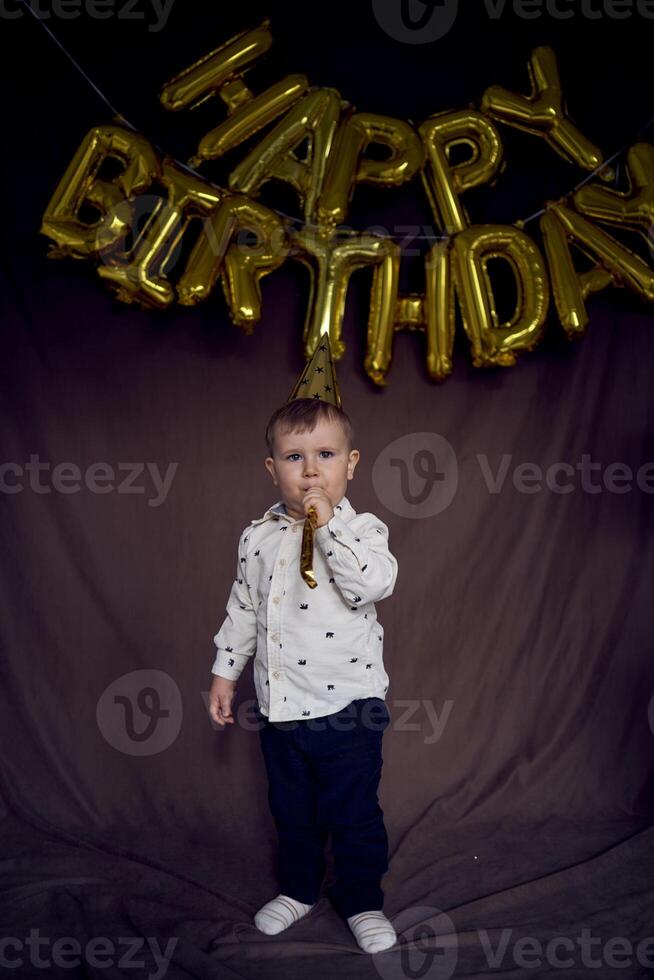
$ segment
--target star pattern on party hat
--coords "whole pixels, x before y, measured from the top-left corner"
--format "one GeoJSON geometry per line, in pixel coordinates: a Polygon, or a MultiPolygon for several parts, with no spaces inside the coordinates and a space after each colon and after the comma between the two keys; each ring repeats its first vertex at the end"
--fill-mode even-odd
{"type": "Polygon", "coordinates": [[[324,333],[319,336],[313,353],[295,384],[287,400],[289,402],[296,399],[313,398],[332,403],[341,409],[342,403],[328,333],[324,333]]]}

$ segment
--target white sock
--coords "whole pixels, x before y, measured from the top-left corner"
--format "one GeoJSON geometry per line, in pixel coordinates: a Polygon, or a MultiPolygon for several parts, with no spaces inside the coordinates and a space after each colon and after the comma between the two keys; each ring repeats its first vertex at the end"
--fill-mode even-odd
{"type": "Polygon", "coordinates": [[[347,918],[347,922],[354,935],[359,946],[366,952],[374,953],[389,948],[397,942],[397,935],[391,923],[382,911],[374,910],[359,913],[347,918]]]}
{"type": "Polygon", "coordinates": [[[273,935],[282,931],[307,914],[314,905],[303,903],[280,893],[277,897],[266,903],[254,916],[254,923],[259,930],[269,935],[273,935]]]}

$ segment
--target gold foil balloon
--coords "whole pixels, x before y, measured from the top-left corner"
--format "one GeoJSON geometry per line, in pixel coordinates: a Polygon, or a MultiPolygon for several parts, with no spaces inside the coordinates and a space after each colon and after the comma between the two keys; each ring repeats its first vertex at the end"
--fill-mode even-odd
{"type": "MultiPolygon", "coordinates": [[[[302,343],[307,357],[325,340],[337,359],[345,352],[342,331],[348,285],[355,270],[370,266],[372,275],[364,368],[376,385],[386,385],[396,331],[405,330],[425,332],[428,376],[440,382],[451,373],[457,298],[475,366],[512,365],[519,350],[531,350],[540,340],[550,297],[545,261],[532,239],[514,225],[472,225],[462,199],[467,190],[493,183],[503,168],[502,143],[492,118],[542,138],[562,157],[598,174],[605,184],[616,175],[602,164],[603,154],[568,118],[554,51],[545,45],[532,50],[528,63],[532,92],[527,96],[493,85],[483,94],[480,113],[472,108],[433,114],[416,129],[409,121],[355,110],[332,88],[310,88],[305,75],[288,75],[256,96],[245,83],[245,74],[273,45],[268,18],[259,27],[239,33],[185,69],[163,87],[160,101],[170,111],[190,110],[216,95],[226,107],[227,117],[201,140],[194,164],[221,157],[270,124],[276,125],[232,169],[227,188],[216,187],[167,156],[162,162],[147,139],[115,121],[90,129],[59,183],[43,215],[41,232],[53,241],[49,256],[100,259],[99,274],[122,301],[161,310],[177,299],[182,305],[194,305],[209,297],[220,276],[232,321],[248,334],[261,316],[260,278],[279,267],[290,252],[310,269],[310,296],[302,343]],[[390,238],[365,233],[339,236],[336,227],[346,219],[357,184],[397,187],[420,173],[435,219],[450,238],[433,246],[425,258],[425,292],[399,295],[401,247],[390,238]],[[288,233],[282,217],[255,199],[270,180],[286,182],[300,197],[305,227],[288,233]],[[488,264],[499,258],[510,265],[516,285],[516,307],[507,323],[500,323],[488,264]],[[170,277],[192,227],[202,226],[177,283],[170,277]],[[378,146],[388,150],[385,159],[372,159],[378,146]],[[469,151],[465,160],[454,154],[463,147],[469,151]],[[108,162],[123,168],[113,177],[108,162]],[[249,231],[255,243],[242,240],[249,231]]],[[[560,202],[549,205],[540,222],[558,315],[568,337],[583,334],[588,321],[586,297],[609,285],[626,286],[648,302],[654,302],[654,271],[645,261],[589,219],[646,237],[651,252],[654,221],[654,147],[640,140],[630,147],[626,162],[628,190],[617,190],[594,181],[570,193],[576,210],[560,202]],[[594,264],[587,272],[574,268],[573,247],[594,264]]]]}
{"type": "Polygon", "coordinates": [[[197,154],[188,162],[196,168],[205,161],[221,157],[228,151],[242,143],[284,113],[302,97],[309,87],[308,79],[303,75],[289,75],[272,86],[259,96],[253,97],[245,103],[237,102],[230,118],[204,136],[199,143],[197,154]]]}
{"type": "Polygon", "coordinates": [[[559,318],[568,335],[583,333],[588,321],[584,300],[589,293],[598,291],[610,284],[627,287],[648,302],[654,301],[654,271],[638,256],[605,232],[571,209],[561,204],[553,204],[541,219],[559,318]],[[595,263],[596,268],[582,274],[576,272],[570,253],[570,244],[574,244],[585,256],[595,263]]]}
{"type": "Polygon", "coordinates": [[[481,113],[470,109],[453,112],[447,112],[434,115],[420,125],[419,131],[426,150],[427,164],[422,172],[422,179],[435,219],[443,230],[450,234],[461,230],[469,225],[470,219],[460,199],[462,193],[471,188],[493,182],[503,167],[501,142],[499,134],[493,123],[481,113]],[[467,160],[455,164],[450,162],[451,151],[460,146],[465,146],[471,151],[467,160]]]}
{"type": "Polygon", "coordinates": [[[342,109],[345,105],[336,89],[316,89],[307,95],[289,111],[277,125],[248,155],[232,172],[229,179],[229,189],[256,197],[262,185],[272,179],[288,182],[299,194],[306,223],[313,222],[318,198],[322,190],[327,163],[342,109]],[[294,152],[307,139],[309,144],[307,158],[301,161],[294,152]]]}
{"type": "Polygon", "coordinates": [[[88,132],[67,168],[46,208],[40,231],[56,242],[56,247],[51,247],[48,257],[57,258],[68,256],[79,258],[94,257],[113,247],[125,237],[132,225],[132,198],[149,187],[159,172],[159,164],[153,148],[145,138],[118,125],[96,126],[88,132]],[[109,181],[99,176],[100,167],[109,158],[115,158],[123,164],[123,171],[109,181]],[[94,223],[83,220],[79,217],[82,206],[90,204],[100,215],[94,223]]]}
{"type": "Polygon", "coordinates": [[[353,235],[341,240],[325,229],[305,229],[292,234],[293,256],[308,267],[310,275],[310,297],[304,332],[304,345],[305,353],[314,349],[319,337],[324,333],[328,334],[335,359],[340,359],[346,348],[342,340],[342,328],[347,290],[352,272],[366,266],[374,267],[367,335],[366,372],[378,383],[383,383],[384,366],[389,355],[401,252],[400,247],[390,239],[366,235],[353,235]]]}
{"type": "Polygon", "coordinates": [[[428,374],[433,380],[442,381],[451,373],[455,325],[455,307],[454,284],[450,258],[451,240],[442,240],[435,243],[425,257],[425,274],[426,288],[424,294],[397,295],[398,284],[397,263],[392,278],[388,276],[386,293],[371,296],[371,322],[374,328],[369,332],[367,356],[364,363],[367,373],[378,384],[386,384],[386,376],[391,365],[395,332],[401,331],[424,332],[426,340],[426,362],[428,374]]]}
{"type": "Polygon", "coordinates": [[[588,316],[585,303],[586,298],[592,293],[600,290],[611,284],[612,278],[608,271],[598,267],[584,272],[576,272],[568,243],[566,230],[563,224],[549,207],[540,218],[540,226],[549,267],[551,287],[559,319],[569,339],[584,334],[588,321],[588,316]]]}
{"type": "Polygon", "coordinates": [[[392,360],[395,316],[400,274],[401,248],[396,242],[388,241],[383,253],[383,259],[374,269],[370,297],[370,308],[368,317],[366,351],[364,359],[364,368],[369,377],[379,386],[387,385],[386,375],[392,360]]]}
{"type": "Polygon", "coordinates": [[[455,308],[454,287],[450,256],[451,244],[446,240],[434,244],[425,260],[426,283],[425,308],[425,324],[427,344],[427,367],[429,375],[433,380],[442,381],[452,372],[452,357],[455,328],[455,308]]]}
{"type": "Polygon", "coordinates": [[[232,322],[249,335],[261,317],[261,296],[259,280],[279,266],[286,257],[286,237],[282,220],[272,211],[261,204],[244,196],[227,195],[217,208],[205,219],[203,231],[190,254],[186,268],[177,285],[178,301],[184,305],[195,305],[208,297],[220,273],[232,322]],[[257,242],[251,245],[237,240],[244,229],[256,234],[257,242]]]}
{"type": "Polygon", "coordinates": [[[341,121],[328,162],[324,188],[318,204],[318,223],[323,226],[332,227],[342,223],[347,215],[356,183],[366,183],[384,186],[397,186],[411,179],[422,167],[424,160],[424,149],[418,134],[409,123],[390,117],[369,113],[353,112],[341,121]],[[388,147],[392,154],[386,159],[381,161],[365,158],[365,150],[373,144],[378,144],[388,147]]]}
{"type": "Polygon", "coordinates": [[[267,52],[273,44],[269,18],[264,18],[259,27],[240,32],[196,61],[165,84],[160,95],[160,101],[166,110],[175,111],[197,107],[216,94],[221,97],[229,109],[233,110],[241,103],[248,103],[253,96],[242,80],[243,72],[258,58],[267,52]]]}
{"type": "Polygon", "coordinates": [[[449,259],[449,241],[438,241],[425,256],[425,270],[426,290],[424,294],[398,295],[400,252],[390,252],[383,262],[389,271],[384,276],[384,265],[379,269],[378,278],[373,281],[368,329],[367,348],[364,364],[366,372],[377,385],[387,385],[387,375],[391,365],[395,333],[401,330],[424,332],[426,337],[426,357],[428,374],[435,380],[441,381],[451,373],[455,322],[454,291],[449,259]]]}
{"type": "Polygon", "coordinates": [[[541,338],[549,301],[549,289],[545,264],[542,256],[532,239],[523,232],[511,226],[493,225],[477,225],[464,230],[454,237],[452,247],[452,260],[455,273],[456,289],[461,309],[464,328],[470,340],[474,366],[479,367],[514,365],[516,351],[533,349],[541,338]],[[517,293],[516,307],[512,319],[499,325],[493,289],[486,263],[495,258],[500,258],[508,262],[514,274],[517,293]]]}
{"type": "Polygon", "coordinates": [[[117,298],[126,303],[136,303],[144,308],[165,308],[175,299],[175,289],[166,275],[193,219],[210,213],[221,201],[221,193],[201,179],[181,169],[169,158],[163,160],[160,181],[168,196],[152,199],[153,210],[149,220],[128,254],[119,254],[115,249],[107,254],[98,270],[100,277],[116,290],[117,298]]]}
{"type": "Polygon", "coordinates": [[[626,160],[626,172],[629,188],[624,192],[588,183],[573,194],[573,200],[577,209],[589,217],[625,228],[636,228],[649,235],[654,224],[654,146],[644,141],[636,143],[629,148],[626,160]]]}
{"type": "Polygon", "coordinates": [[[526,97],[499,86],[492,86],[485,91],[481,103],[482,111],[503,122],[529,133],[542,136],[555,151],[564,159],[573,161],[585,170],[594,170],[602,163],[603,157],[601,150],[582,134],[567,116],[555,54],[551,47],[539,46],[531,53],[528,67],[531,84],[531,94],[526,97]]]}
{"type": "Polygon", "coordinates": [[[269,21],[266,17],[259,28],[242,32],[201,58],[165,84],[160,95],[160,101],[166,109],[177,111],[198,106],[214,95],[218,95],[228,108],[229,118],[211,131],[201,140],[196,157],[189,161],[195,167],[205,160],[218,158],[247,139],[289,109],[308,90],[309,84],[305,75],[289,75],[255,97],[243,80],[244,71],[273,45],[269,21]]]}

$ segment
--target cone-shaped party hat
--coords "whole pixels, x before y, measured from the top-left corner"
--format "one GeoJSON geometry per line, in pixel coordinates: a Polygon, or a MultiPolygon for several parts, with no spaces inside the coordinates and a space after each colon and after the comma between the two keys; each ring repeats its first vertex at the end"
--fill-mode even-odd
{"type": "Polygon", "coordinates": [[[323,333],[319,337],[312,356],[301,373],[286,402],[302,398],[314,398],[329,402],[340,408],[342,403],[335,370],[328,333],[323,333]]]}
{"type": "MultiPolygon", "coordinates": [[[[301,373],[288,398],[287,403],[297,399],[313,398],[331,403],[340,409],[342,405],[331,349],[328,332],[319,336],[311,358],[301,373]]],[[[301,546],[300,567],[301,576],[309,587],[313,589],[318,585],[313,569],[313,539],[317,521],[317,515],[315,506],[310,506],[304,524],[301,546]]]]}

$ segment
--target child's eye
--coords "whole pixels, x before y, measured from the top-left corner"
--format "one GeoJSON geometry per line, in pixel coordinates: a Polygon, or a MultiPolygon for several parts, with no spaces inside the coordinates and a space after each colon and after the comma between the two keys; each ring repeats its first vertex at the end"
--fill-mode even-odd
{"type": "MultiPolygon", "coordinates": [[[[292,453],[287,456],[287,459],[292,460],[294,456],[295,457],[299,456],[301,454],[297,453],[292,453]]],[[[333,452],[328,450],[323,450],[325,451],[321,451],[321,454],[326,453],[328,457],[329,456],[334,456],[333,452]]]]}

